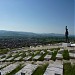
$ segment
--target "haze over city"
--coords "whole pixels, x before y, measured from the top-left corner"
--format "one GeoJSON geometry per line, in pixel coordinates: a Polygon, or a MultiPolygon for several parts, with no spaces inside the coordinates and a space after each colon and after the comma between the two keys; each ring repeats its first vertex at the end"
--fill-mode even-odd
{"type": "Polygon", "coordinates": [[[16,31],[32,32],[37,33],[55,33],[64,34],[65,32],[65,26],[68,26],[69,32],[70,34],[74,34],[75,31],[74,30],[75,26],[74,28],[74,6],[75,0],[0,0],[0,30],[16,31]]]}

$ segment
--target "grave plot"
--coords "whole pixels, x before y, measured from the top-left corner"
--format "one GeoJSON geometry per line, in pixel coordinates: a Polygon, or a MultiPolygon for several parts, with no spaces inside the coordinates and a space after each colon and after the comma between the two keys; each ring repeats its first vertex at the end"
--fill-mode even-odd
{"type": "Polygon", "coordinates": [[[45,75],[63,75],[63,65],[60,63],[56,64],[58,63],[54,63],[52,64],[50,63],[47,68],[44,74],[45,75]]]}
{"type": "Polygon", "coordinates": [[[47,53],[45,57],[44,56],[44,60],[49,61],[51,59],[52,55],[52,52],[54,51],[48,50],[47,49],[47,53]]]}
{"type": "Polygon", "coordinates": [[[69,50],[69,55],[71,59],[75,59],[75,50],[69,50]]]}
{"type": "Polygon", "coordinates": [[[9,73],[17,67],[19,65],[16,63],[12,64],[11,64],[4,68],[0,70],[1,75],[7,75],[5,74],[9,73]]]}
{"type": "Polygon", "coordinates": [[[37,60],[39,61],[44,61],[44,57],[48,54],[47,50],[44,50],[44,53],[42,53],[40,52],[41,57],[37,60]]]}
{"type": "Polygon", "coordinates": [[[37,66],[38,65],[29,64],[27,65],[20,70],[20,71],[15,74],[16,75],[23,75],[21,74],[26,75],[32,75],[32,73],[36,70],[37,66]]]}
{"type": "Polygon", "coordinates": [[[20,64],[13,70],[9,73],[5,74],[8,75],[14,75],[20,70],[24,67],[24,64],[20,63],[22,64],[20,64]]]}
{"type": "Polygon", "coordinates": [[[1,65],[0,63],[0,70],[8,65],[6,63],[2,63],[1,65]]]}
{"type": "Polygon", "coordinates": [[[46,64],[43,64],[37,67],[37,68],[33,73],[32,75],[43,75],[48,65],[48,63],[44,63],[46,64]]]}
{"type": "Polygon", "coordinates": [[[13,60],[18,61],[23,57],[20,56],[18,57],[13,60]]]}
{"type": "Polygon", "coordinates": [[[6,58],[2,58],[1,60],[0,58],[0,62],[2,62],[6,60],[6,58]]]}
{"type": "Polygon", "coordinates": [[[40,51],[39,54],[35,55],[32,59],[33,60],[38,60],[45,52],[44,51],[40,51]]]}
{"type": "Polygon", "coordinates": [[[29,61],[27,60],[31,59],[32,56],[25,56],[27,57],[23,58],[24,61],[29,61]]]}
{"type": "Polygon", "coordinates": [[[13,53],[12,56],[16,56],[17,53],[13,53]]]}
{"type": "Polygon", "coordinates": [[[6,61],[11,61],[15,58],[13,57],[9,57],[11,58],[6,59],[6,61]]]}
{"type": "Polygon", "coordinates": [[[40,51],[35,51],[33,52],[32,53],[32,57],[28,60],[32,61],[34,57],[40,54],[40,51]]]}
{"type": "Polygon", "coordinates": [[[33,57],[33,60],[38,60],[41,56],[42,55],[37,55],[33,57]]]}
{"type": "Polygon", "coordinates": [[[64,50],[62,49],[60,49],[57,54],[56,57],[56,59],[61,60],[63,59],[63,56],[62,55],[64,50]]]}
{"type": "Polygon", "coordinates": [[[44,58],[44,60],[49,61],[51,59],[52,55],[46,55],[44,58]]]}

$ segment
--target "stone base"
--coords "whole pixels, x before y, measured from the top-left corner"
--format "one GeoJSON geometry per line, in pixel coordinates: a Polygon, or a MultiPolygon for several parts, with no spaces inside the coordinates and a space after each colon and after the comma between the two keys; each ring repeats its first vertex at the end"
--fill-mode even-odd
{"type": "Polygon", "coordinates": [[[62,47],[67,47],[71,46],[71,43],[62,43],[62,47]]]}

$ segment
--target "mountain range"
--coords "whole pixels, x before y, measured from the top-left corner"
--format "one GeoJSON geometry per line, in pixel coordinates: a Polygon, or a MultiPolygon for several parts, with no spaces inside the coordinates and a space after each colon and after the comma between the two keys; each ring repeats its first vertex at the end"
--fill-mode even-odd
{"type": "Polygon", "coordinates": [[[39,33],[27,32],[14,31],[10,31],[0,30],[0,36],[64,36],[64,34],[60,34],[50,33],[39,33]]]}

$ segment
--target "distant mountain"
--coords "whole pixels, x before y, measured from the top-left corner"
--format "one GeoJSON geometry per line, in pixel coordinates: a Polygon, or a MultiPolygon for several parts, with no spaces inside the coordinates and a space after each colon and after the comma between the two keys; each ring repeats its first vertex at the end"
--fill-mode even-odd
{"type": "Polygon", "coordinates": [[[25,36],[29,37],[42,36],[48,36],[46,37],[53,36],[64,36],[64,34],[60,34],[50,33],[41,33],[41,34],[29,32],[22,32],[14,31],[10,31],[0,30],[0,36],[25,36]]]}
{"type": "Polygon", "coordinates": [[[23,32],[11,31],[0,30],[0,36],[32,36],[37,35],[35,33],[27,32],[23,32]]]}

